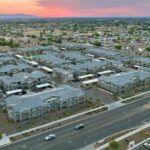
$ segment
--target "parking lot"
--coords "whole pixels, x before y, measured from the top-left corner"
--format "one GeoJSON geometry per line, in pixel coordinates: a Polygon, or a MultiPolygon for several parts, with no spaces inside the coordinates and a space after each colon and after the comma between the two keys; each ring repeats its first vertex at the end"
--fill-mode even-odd
{"type": "MultiPolygon", "coordinates": [[[[114,101],[111,96],[112,95],[108,95],[110,94],[104,92],[93,86],[93,87],[85,89],[86,88],[81,88],[84,90],[85,94],[85,98],[88,99],[92,98],[93,101],[97,99],[100,99],[101,103],[105,104],[109,104],[113,102],[114,102],[114,101]]],[[[72,87],[80,88],[81,86],[81,82],[79,81],[77,82],[72,82],[68,85],[74,86],[72,87]]]]}

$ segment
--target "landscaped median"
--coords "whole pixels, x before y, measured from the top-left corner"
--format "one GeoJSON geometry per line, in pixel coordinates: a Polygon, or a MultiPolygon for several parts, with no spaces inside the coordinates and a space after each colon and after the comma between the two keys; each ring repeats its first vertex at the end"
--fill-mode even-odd
{"type": "Polygon", "coordinates": [[[136,144],[140,143],[145,140],[149,138],[150,136],[150,123],[145,125],[144,125],[141,127],[140,127],[137,129],[125,131],[115,135],[111,136],[107,138],[102,141],[100,141],[95,144],[94,143],[95,150],[111,150],[115,149],[120,150],[129,150],[136,144]]]}
{"type": "Polygon", "coordinates": [[[26,138],[30,136],[34,136],[46,131],[60,126],[69,124],[70,123],[75,121],[84,119],[92,115],[97,114],[101,112],[103,112],[107,110],[108,110],[108,106],[104,106],[106,105],[95,108],[94,109],[79,113],[80,114],[76,114],[65,118],[63,118],[59,120],[54,121],[40,126],[38,126],[34,128],[33,128],[20,132],[7,136],[12,142],[26,138]]]}

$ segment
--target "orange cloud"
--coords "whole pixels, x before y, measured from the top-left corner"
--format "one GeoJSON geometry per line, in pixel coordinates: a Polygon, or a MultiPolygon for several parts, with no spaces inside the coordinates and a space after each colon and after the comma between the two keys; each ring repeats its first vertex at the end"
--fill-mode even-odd
{"type": "Polygon", "coordinates": [[[87,16],[145,16],[150,14],[150,10],[149,9],[150,3],[147,3],[147,0],[143,0],[141,4],[141,0],[132,0],[132,4],[130,5],[129,6],[129,1],[131,2],[131,0],[123,0],[120,2],[121,0],[1,0],[0,5],[0,13],[5,14],[13,14],[18,13],[29,14],[48,17],[58,17],[87,16]],[[137,3],[134,2],[136,1],[137,3]]]}
{"type": "Polygon", "coordinates": [[[20,13],[31,14],[35,14],[41,10],[43,10],[43,7],[41,6],[39,6],[39,0],[3,0],[5,1],[1,1],[0,4],[0,13],[9,14],[20,13]]]}
{"type": "Polygon", "coordinates": [[[115,8],[99,9],[85,9],[81,10],[65,8],[45,8],[45,11],[41,12],[40,15],[42,16],[53,17],[57,16],[56,17],[70,17],[74,16],[75,17],[84,16],[82,17],[87,16],[92,16],[90,17],[95,16],[130,16],[131,14],[136,16],[137,14],[138,16],[138,12],[137,11],[130,8],[115,8]]]}

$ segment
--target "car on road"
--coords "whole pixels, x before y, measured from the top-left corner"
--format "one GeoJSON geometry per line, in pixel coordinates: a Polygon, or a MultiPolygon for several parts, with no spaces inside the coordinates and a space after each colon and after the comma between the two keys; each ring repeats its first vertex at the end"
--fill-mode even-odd
{"type": "Polygon", "coordinates": [[[84,128],[86,126],[83,124],[79,124],[75,126],[75,130],[78,130],[84,128]]]}
{"type": "Polygon", "coordinates": [[[150,149],[150,143],[144,143],[144,146],[148,149],[150,149]]]}
{"type": "Polygon", "coordinates": [[[55,139],[56,135],[55,134],[51,134],[45,137],[46,142],[47,141],[54,139],[55,139]]]}

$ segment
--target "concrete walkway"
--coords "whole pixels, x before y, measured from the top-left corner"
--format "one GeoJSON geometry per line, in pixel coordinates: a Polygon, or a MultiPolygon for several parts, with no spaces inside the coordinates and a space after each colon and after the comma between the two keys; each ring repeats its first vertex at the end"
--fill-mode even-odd
{"type": "Polygon", "coordinates": [[[80,149],[77,150],[95,150],[93,146],[93,144],[91,144],[87,146],[80,149]]]}
{"type": "Polygon", "coordinates": [[[4,146],[11,143],[10,139],[4,134],[3,133],[2,138],[0,141],[0,147],[3,146],[4,146]]]}
{"type": "Polygon", "coordinates": [[[142,93],[129,97],[124,99],[120,98],[121,99],[117,102],[121,102],[129,100],[135,98],[142,96],[146,94],[149,94],[150,92],[150,91],[147,91],[142,93]]]}
{"type": "Polygon", "coordinates": [[[119,102],[121,101],[116,101],[118,102],[114,102],[109,104],[108,105],[110,109],[110,110],[118,108],[127,104],[123,103],[119,102]]]}

